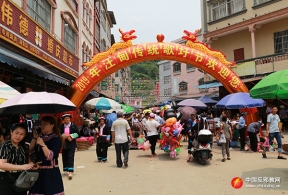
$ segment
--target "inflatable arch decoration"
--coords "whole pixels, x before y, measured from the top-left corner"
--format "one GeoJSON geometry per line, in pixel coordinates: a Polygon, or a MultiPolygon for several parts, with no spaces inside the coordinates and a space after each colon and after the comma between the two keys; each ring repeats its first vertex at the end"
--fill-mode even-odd
{"type": "Polygon", "coordinates": [[[88,67],[84,73],[80,75],[69,90],[68,96],[73,103],[78,107],[82,104],[85,98],[96,85],[109,75],[120,69],[135,63],[152,60],[171,60],[193,65],[194,66],[208,73],[218,80],[230,93],[239,92],[248,92],[246,85],[241,80],[229,67],[234,65],[234,62],[229,62],[225,60],[225,55],[218,51],[212,50],[202,43],[196,42],[196,37],[198,30],[192,33],[185,30],[184,32],[186,35],[181,38],[187,40],[186,45],[183,45],[175,43],[167,43],[163,42],[164,38],[164,34],[158,34],[157,37],[158,42],[148,43],[133,45],[131,41],[137,38],[134,34],[135,30],[124,32],[120,29],[119,30],[122,36],[120,37],[122,41],[114,44],[107,51],[95,55],[90,62],[85,63],[82,65],[88,67]]]}

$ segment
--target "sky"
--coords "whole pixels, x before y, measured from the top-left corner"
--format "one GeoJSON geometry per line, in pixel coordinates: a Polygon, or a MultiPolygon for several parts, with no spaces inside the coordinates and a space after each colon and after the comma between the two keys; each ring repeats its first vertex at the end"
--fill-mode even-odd
{"type": "Polygon", "coordinates": [[[138,37],[132,42],[137,44],[149,42],[157,42],[156,37],[157,34],[164,34],[165,38],[164,42],[170,42],[183,36],[183,30],[188,30],[192,32],[197,29],[201,29],[201,15],[200,0],[107,0],[108,11],[113,11],[117,24],[113,26],[112,30],[111,30],[116,42],[120,42],[120,34],[118,30],[120,27],[125,32],[134,29],[137,33],[133,33],[138,37]]]}

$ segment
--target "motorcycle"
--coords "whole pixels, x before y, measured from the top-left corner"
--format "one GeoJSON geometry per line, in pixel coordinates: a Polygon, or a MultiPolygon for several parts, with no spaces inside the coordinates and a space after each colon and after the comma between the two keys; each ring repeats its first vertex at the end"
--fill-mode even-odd
{"type": "Polygon", "coordinates": [[[206,164],[208,160],[211,160],[213,155],[211,152],[211,147],[210,143],[212,140],[212,135],[211,131],[206,129],[203,129],[199,131],[197,138],[194,138],[198,141],[194,142],[193,146],[191,149],[192,156],[199,161],[200,161],[201,164],[204,165],[206,164]]]}

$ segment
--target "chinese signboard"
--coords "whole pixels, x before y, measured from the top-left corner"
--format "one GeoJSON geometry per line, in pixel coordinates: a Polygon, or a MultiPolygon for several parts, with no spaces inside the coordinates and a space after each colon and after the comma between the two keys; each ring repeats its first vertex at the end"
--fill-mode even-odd
{"type": "Polygon", "coordinates": [[[78,77],[79,69],[79,58],[76,56],[63,46],[63,44],[59,42],[39,25],[34,21],[24,12],[12,2],[8,0],[3,0],[0,4],[0,38],[35,56],[40,59],[57,68],[75,77],[78,77]]]}

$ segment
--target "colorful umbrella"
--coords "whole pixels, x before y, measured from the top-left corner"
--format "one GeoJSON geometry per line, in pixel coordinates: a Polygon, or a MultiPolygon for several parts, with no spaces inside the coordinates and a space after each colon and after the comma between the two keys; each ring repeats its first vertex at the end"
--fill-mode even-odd
{"type": "Polygon", "coordinates": [[[265,77],[254,86],[250,91],[250,96],[253,98],[274,99],[277,98],[283,99],[286,99],[288,95],[288,68],[284,70],[278,71],[271,74],[265,77]]]}
{"type": "Polygon", "coordinates": [[[186,120],[190,119],[191,118],[191,114],[196,114],[197,112],[194,108],[186,106],[184,107],[179,107],[178,110],[182,115],[181,119],[186,120]]]}
{"type": "Polygon", "coordinates": [[[117,114],[115,113],[109,113],[111,114],[107,114],[105,117],[107,126],[110,127],[112,127],[112,123],[117,119],[117,114]]]}
{"type": "Polygon", "coordinates": [[[205,108],[207,107],[202,101],[194,99],[187,99],[185,100],[184,100],[178,103],[177,105],[180,106],[190,106],[196,108],[205,108]]]}
{"type": "Polygon", "coordinates": [[[5,83],[0,81],[0,104],[1,104],[7,100],[8,99],[20,94],[20,92],[19,92],[5,83]]]}
{"type": "Polygon", "coordinates": [[[261,99],[254,99],[250,97],[249,93],[239,92],[238,93],[234,93],[226,96],[219,101],[215,106],[217,107],[215,108],[223,108],[232,109],[249,108],[258,107],[262,107],[266,105],[266,102],[261,99]]]}
{"type": "Polygon", "coordinates": [[[21,113],[22,114],[52,114],[67,111],[75,110],[77,108],[76,107],[70,100],[63,96],[55,93],[39,92],[28,92],[30,93],[25,93],[17,95],[9,99],[0,105],[0,112],[3,114],[17,114],[21,113]]]}
{"type": "Polygon", "coordinates": [[[88,109],[105,110],[111,110],[109,109],[119,110],[121,109],[121,105],[117,102],[113,100],[108,98],[101,97],[99,98],[94,98],[88,101],[84,104],[84,107],[88,109]]]}
{"type": "Polygon", "coordinates": [[[130,113],[134,111],[136,109],[131,106],[127,104],[121,104],[120,103],[121,107],[125,113],[130,113]]]}

